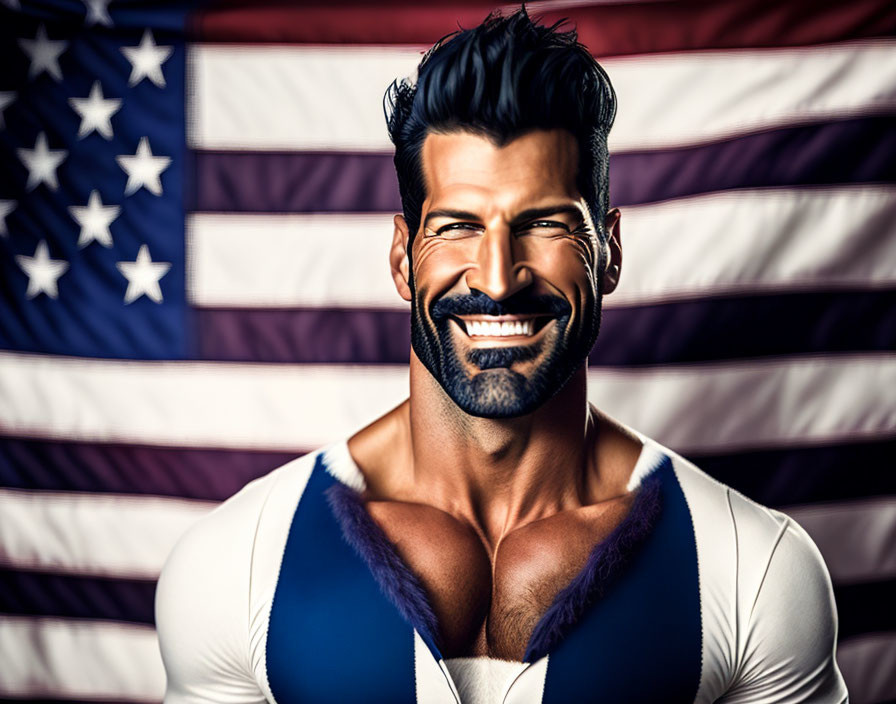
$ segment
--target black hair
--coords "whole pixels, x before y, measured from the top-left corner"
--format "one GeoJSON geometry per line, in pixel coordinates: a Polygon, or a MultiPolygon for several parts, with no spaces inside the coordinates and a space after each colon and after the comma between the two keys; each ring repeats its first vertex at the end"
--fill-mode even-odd
{"type": "Polygon", "coordinates": [[[420,152],[427,134],[466,131],[487,136],[500,147],[531,129],[565,128],[575,136],[579,149],[577,185],[590,210],[599,235],[603,240],[603,220],[609,206],[607,137],[615,116],[616,97],[608,76],[578,39],[575,31],[556,31],[567,20],[562,20],[549,27],[532,22],[524,7],[507,17],[493,11],[477,28],[459,30],[440,39],[424,56],[418,67],[416,84],[410,79],[395,80],[385,92],[384,107],[389,134],[395,148],[394,163],[397,171],[402,207],[412,239],[419,228],[422,206],[426,196],[420,152]]]}

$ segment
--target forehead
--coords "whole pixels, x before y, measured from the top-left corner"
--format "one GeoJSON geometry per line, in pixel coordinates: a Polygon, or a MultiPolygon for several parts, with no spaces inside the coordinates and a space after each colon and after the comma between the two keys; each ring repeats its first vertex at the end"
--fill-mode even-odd
{"type": "Polygon", "coordinates": [[[576,184],[578,153],[575,137],[566,129],[532,130],[499,147],[487,137],[467,132],[431,133],[425,138],[421,152],[427,196],[423,210],[446,205],[448,200],[457,207],[463,200],[465,207],[494,207],[504,210],[533,207],[539,201],[551,198],[576,199],[580,198],[576,184]]]}

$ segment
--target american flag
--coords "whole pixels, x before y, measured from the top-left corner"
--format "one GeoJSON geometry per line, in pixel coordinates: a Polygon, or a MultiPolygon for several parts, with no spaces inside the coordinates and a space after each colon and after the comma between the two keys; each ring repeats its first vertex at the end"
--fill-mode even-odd
{"type": "MultiPolygon", "coordinates": [[[[394,78],[412,75],[424,49],[453,29],[479,24],[493,6],[479,2],[294,4],[266,1],[203,6],[123,0],[4,0],[0,30],[0,700],[159,701],[165,682],[153,627],[154,581],[172,544],[192,522],[249,481],[283,462],[348,434],[401,401],[407,393],[409,311],[393,289],[387,263],[391,216],[401,208],[382,111],[382,93],[394,78]]],[[[833,579],[840,618],[838,659],[855,704],[896,701],[896,15],[887,0],[544,3],[528,6],[546,24],[567,16],[612,78],[620,102],[611,138],[611,204],[621,207],[624,266],[619,289],[606,299],[603,328],[590,361],[589,396],[598,407],[692,459],[712,475],[764,504],[785,510],[807,529],[823,552],[833,579]]]]}

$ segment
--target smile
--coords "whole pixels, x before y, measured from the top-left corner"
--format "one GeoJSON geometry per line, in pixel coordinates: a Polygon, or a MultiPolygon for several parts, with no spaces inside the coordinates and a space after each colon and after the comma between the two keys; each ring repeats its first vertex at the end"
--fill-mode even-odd
{"type": "Polygon", "coordinates": [[[547,316],[531,316],[527,317],[515,316],[456,316],[455,319],[470,338],[481,337],[499,338],[508,337],[530,337],[539,331],[554,318],[547,316]]]}

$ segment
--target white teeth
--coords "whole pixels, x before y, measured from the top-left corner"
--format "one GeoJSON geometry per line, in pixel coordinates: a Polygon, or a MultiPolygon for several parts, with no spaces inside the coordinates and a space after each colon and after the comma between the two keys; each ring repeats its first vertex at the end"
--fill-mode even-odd
{"type": "Polygon", "coordinates": [[[475,321],[464,321],[465,328],[468,336],[472,337],[479,336],[499,337],[504,336],[524,335],[528,336],[533,334],[533,322],[531,319],[524,321],[510,321],[494,322],[474,320],[475,321]]]}

